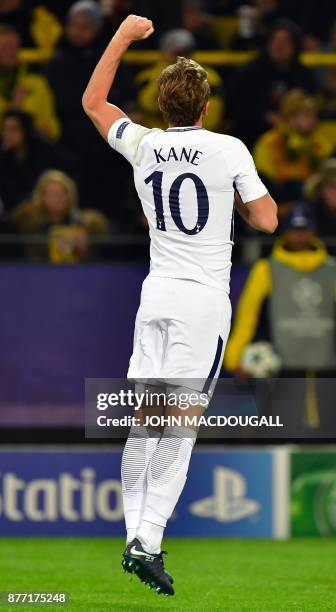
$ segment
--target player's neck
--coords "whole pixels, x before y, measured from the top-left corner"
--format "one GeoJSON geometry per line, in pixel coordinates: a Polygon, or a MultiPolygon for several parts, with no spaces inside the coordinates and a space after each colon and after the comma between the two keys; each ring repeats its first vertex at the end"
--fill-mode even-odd
{"type": "Polygon", "coordinates": [[[202,127],[202,119],[199,119],[195,124],[191,125],[182,126],[178,126],[171,124],[169,124],[169,129],[173,128],[182,127],[202,127]]]}

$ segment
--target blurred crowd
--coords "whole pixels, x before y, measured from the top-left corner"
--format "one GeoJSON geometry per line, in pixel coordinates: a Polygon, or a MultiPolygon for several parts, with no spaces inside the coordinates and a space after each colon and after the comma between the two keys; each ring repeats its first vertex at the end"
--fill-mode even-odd
{"type": "MultiPolygon", "coordinates": [[[[162,68],[180,55],[188,56],[198,51],[231,51],[244,54],[244,63],[230,66],[204,61],[211,86],[211,104],[205,127],[241,138],[253,153],[257,169],[280,206],[281,218],[299,201],[309,206],[318,236],[336,237],[336,66],[309,67],[299,59],[303,51],[334,52],[336,48],[336,4],[326,0],[172,0],[168,3],[151,0],[81,0],[74,2],[63,0],[0,0],[0,255],[68,263],[104,258],[104,239],[118,234],[139,235],[146,233],[146,225],[134,190],[131,167],[102,140],[83,112],[81,102],[82,94],[100,55],[121,21],[131,12],[153,18],[156,34],[133,49],[161,51],[159,59],[153,62],[121,63],[109,100],[121,107],[136,123],[164,128],[157,106],[156,80],[162,68]],[[7,237],[23,236],[20,247],[7,237]]],[[[242,223],[237,223],[238,238],[249,232],[242,223]]]]}

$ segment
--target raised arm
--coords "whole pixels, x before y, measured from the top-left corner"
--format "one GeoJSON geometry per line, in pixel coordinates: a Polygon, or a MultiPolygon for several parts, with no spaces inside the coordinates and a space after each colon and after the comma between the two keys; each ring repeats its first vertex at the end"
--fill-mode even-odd
{"type": "Polygon", "coordinates": [[[152,21],[145,18],[134,15],[129,15],[122,23],[110,42],[98,63],[94,71],[83,95],[82,102],[84,110],[95,125],[102,136],[106,139],[110,128],[114,122],[126,116],[124,112],[116,106],[107,102],[107,98],[115,77],[120,62],[124,53],[133,41],[145,39],[149,37],[154,31],[152,21]]]}
{"type": "Polygon", "coordinates": [[[244,203],[237,192],[235,195],[235,205],[236,209],[242,218],[254,229],[267,233],[273,233],[276,229],[278,225],[277,214],[277,206],[274,200],[268,193],[254,200],[244,203]]]}

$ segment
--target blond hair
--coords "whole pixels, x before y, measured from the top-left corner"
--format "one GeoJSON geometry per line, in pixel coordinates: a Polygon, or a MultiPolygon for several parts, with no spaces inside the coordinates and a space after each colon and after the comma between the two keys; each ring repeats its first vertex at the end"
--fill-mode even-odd
{"type": "Polygon", "coordinates": [[[281,103],[280,110],[283,119],[287,120],[297,113],[303,111],[310,111],[317,112],[317,104],[315,100],[307,95],[303,90],[299,89],[292,89],[285,94],[281,103]]]}
{"type": "Polygon", "coordinates": [[[184,57],[178,57],[176,63],[170,65],[162,71],[158,79],[159,99],[159,106],[165,120],[169,125],[180,127],[181,126],[191,126],[195,124],[200,117],[203,109],[210,97],[210,87],[205,69],[192,59],[188,59],[184,57]]]}
{"type": "Polygon", "coordinates": [[[44,208],[44,193],[45,189],[49,183],[54,182],[62,185],[67,195],[68,203],[68,212],[77,206],[78,199],[77,188],[75,182],[71,178],[61,171],[57,170],[48,170],[39,177],[32,195],[32,203],[35,208],[42,212],[44,208]]]}

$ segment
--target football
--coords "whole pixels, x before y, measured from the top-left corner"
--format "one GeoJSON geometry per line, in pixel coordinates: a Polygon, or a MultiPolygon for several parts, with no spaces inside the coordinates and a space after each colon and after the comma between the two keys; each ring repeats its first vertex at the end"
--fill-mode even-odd
{"type": "Polygon", "coordinates": [[[245,349],[242,356],[241,365],[244,370],[253,378],[268,378],[277,375],[281,367],[281,359],[275,352],[271,344],[267,342],[259,341],[261,342],[250,343],[245,349]]]}

